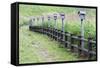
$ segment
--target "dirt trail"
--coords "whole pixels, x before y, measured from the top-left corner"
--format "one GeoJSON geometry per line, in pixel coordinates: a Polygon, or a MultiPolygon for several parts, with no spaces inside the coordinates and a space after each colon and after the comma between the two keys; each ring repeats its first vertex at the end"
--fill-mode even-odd
{"type": "Polygon", "coordinates": [[[32,46],[37,49],[37,52],[39,53],[35,53],[39,56],[43,58],[42,59],[46,62],[47,60],[47,62],[51,62],[55,60],[54,57],[54,55],[49,53],[49,51],[44,47],[40,47],[42,46],[41,43],[37,42],[35,44],[34,42],[32,46]]]}

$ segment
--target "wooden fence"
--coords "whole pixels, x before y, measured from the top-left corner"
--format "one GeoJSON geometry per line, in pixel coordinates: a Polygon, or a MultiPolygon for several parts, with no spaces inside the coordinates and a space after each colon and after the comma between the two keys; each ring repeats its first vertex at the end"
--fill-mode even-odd
{"type": "Polygon", "coordinates": [[[68,48],[73,52],[77,53],[79,57],[82,56],[83,58],[83,56],[88,58],[89,60],[93,60],[91,59],[96,58],[96,49],[95,47],[94,49],[93,46],[94,44],[95,46],[96,47],[96,41],[93,41],[92,38],[85,39],[81,37],[83,36],[76,36],[73,34],[66,32],[64,32],[60,30],[52,28],[45,28],[37,26],[29,26],[29,30],[41,33],[46,35],[59,42],[65,45],[63,46],[66,48],[68,48]],[[84,42],[87,47],[82,48],[81,44],[82,46],[82,44],[82,40],[84,42]]]}

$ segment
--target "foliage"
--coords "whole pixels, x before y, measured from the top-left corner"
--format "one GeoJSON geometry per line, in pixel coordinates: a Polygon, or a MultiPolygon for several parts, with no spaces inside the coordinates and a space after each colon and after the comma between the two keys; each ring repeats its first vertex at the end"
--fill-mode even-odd
{"type": "MultiPolygon", "coordinates": [[[[35,5],[23,5],[23,4],[19,6],[19,15],[25,17],[27,17],[27,19],[22,19],[19,21],[23,20],[27,22],[19,22],[19,24],[23,24],[28,23],[30,17],[33,16],[38,17],[42,15],[44,15],[46,20],[45,20],[43,24],[41,22],[41,18],[38,24],[37,20],[36,22],[36,18],[35,21],[36,25],[40,26],[43,25],[45,25],[42,27],[48,27],[48,23],[49,23],[47,19],[47,15],[51,15],[51,17],[53,13],[59,13],[57,14],[61,13],[65,13],[67,17],[66,16],[65,26],[65,30],[66,32],[70,32],[76,34],[76,35],[80,35],[80,21],[77,14],[78,10],[82,9],[83,8],[78,8],[64,7],[59,7],[53,6],[55,7],[49,6],[41,6],[37,5],[39,6],[35,5]],[[76,17],[74,20],[73,17],[76,17]]],[[[87,14],[86,15],[86,19],[84,23],[85,32],[84,35],[85,33],[85,38],[88,38],[91,34],[91,36],[95,41],[96,29],[96,20],[95,22],[96,10],[94,9],[84,8],[84,10],[85,10],[87,14]]],[[[61,29],[61,24],[62,26],[61,22],[61,19],[59,18],[57,22],[57,29],[61,29]]],[[[50,25],[52,27],[54,27],[54,22],[53,18],[51,18],[50,25]]]]}
{"type": "Polygon", "coordinates": [[[77,58],[78,56],[76,54],[72,53],[67,49],[59,47],[60,46],[64,46],[56,41],[54,41],[49,38],[47,37],[49,36],[39,34],[39,33],[29,31],[28,26],[22,26],[19,31],[19,46],[20,44],[19,53],[19,61],[21,64],[26,63],[34,63],[47,62],[62,61],[73,61],[82,60],[82,58],[77,58]]]}

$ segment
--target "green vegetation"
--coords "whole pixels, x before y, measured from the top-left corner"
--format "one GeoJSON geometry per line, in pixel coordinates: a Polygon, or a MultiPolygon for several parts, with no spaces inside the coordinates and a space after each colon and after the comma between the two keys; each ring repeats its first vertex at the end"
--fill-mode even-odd
{"type": "MultiPolygon", "coordinates": [[[[49,14],[54,13],[63,13],[61,12],[68,14],[76,14],[77,13],[79,9],[83,9],[81,8],[77,8],[65,7],[61,7],[57,6],[59,7],[55,6],[47,6],[33,5],[25,5],[23,4],[19,6],[20,15],[23,16],[38,16],[46,14],[47,14],[51,13],[49,14]]],[[[84,8],[86,11],[87,15],[91,16],[95,16],[95,9],[91,9],[87,8],[89,9],[84,8]]]]}
{"type": "MultiPolygon", "coordinates": [[[[37,33],[29,31],[28,24],[29,26],[29,21],[33,16],[38,17],[42,15],[46,16],[45,17],[45,20],[43,24],[44,27],[47,27],[48,25],[47,15],[52,15],[54,13],[58,13],[58,14],[63,12],[64,13],[66,14],[65,23],[65,31],[68,32],[72,33],[76,35],[80,35],[80,22],[79,18],[77,14],[78,10],[82,8],[61,7],[44,6],[28,5],[23,5],[23,4],[19,6],[19,24],[21,27],[19,29],[19,46],[20,44],[19,51],[19,61],[21,64],[26,63],[34,63],[45,62],[62,61],[72,61],[79,60],[83,60],[85,59],[77,58],[77,55],[73,53],[71,53],[68,49],[64,48],[59,48],[59,46],[64,46],[56,41],[53,41],[47,36],[37,33]]],[[[95,20],[96,14],[95,16],[96,12],[95,9],[89,9],[83,8],[85,9],[87,14],[86,16],[86,20],[84,22],[85,34],[85,38],[88,38],[91,34],[91,38],[92,36],[95,41],[96,37],[95,39],[96,31],[96,24],[95,26],[96,22],[95,20]]],[[[57,29],[61,29],[61,20],[59,17],[57,20],[57,29]]],[[[37,19],[35,19],[35,21],[34,25],[39,26],[43,25],[41,24],[41,20],[37,21],[37,19]]],[[[53,27],[54,27],[54,23],[55,25],[53,18],[50,21],[50,26],[53,27]]]]}
{"type": "MultiPolygon", "coordinates": [[[[20,10],[19,16],[23,18],[19,18],[21,19],[19,24],[21,25],[22,24],[26,24],[30,22],[28,22],[31,17],[33,16],[37,17],[43,15],[45,16],[45,19],[44,26],[47,27],[47,23],[48,23],[46,16],[50,14],[51,15],[54,13],[62,13],[62,12],[66,14],[65,23],[65,30],[66,32],[70,32],[76,35],[80,35],[80,21],[77,13],[79,9],[83,9],[82,8],[78,8],[64,7],[58,7],[54,6],[56,7],[48,6],[41,6],[37,5],[39,6],[35,5],[23,5],[23,4],[19,6],[19,12],[20,10]],[[23,20],[26,22],[21,22],[23,20]]],[[[96,16],[96,10],[94,9],[84,8],[85,11],[86,9],[86,18],[84,22],[85,34],[85,38],[87,38],[89,37],[90,34],[91,36],[95,41],[96,37],[95,39],[96,31],[96,18],[95,20],[96,16]]],[[[61,29],[61,19],[59,18],[57,22],[58,23],[57,25],[58,29],[61,29]]],[[[50,22],[50,23],[53,28],[54,23],[53,18],[52,19],[50,22]]],[[[42,24],[36,23],[34,23],[38,25],[38,26],[42,24]]],[[[41,18],[39,22],[41,23],[41,18]]],[[[36,19],[35,22],[37,22],[36,19]]]]}
{"type": "Polygon", "coordinates": [[[24,26],[20,28],[19,35],[19,42],[20,40],[19,45],[20,45],[19,52],[19,61],[21,64],[26,63],[35,63],[44,62],[48,62],[63,61],[69,61],[82,60],[81,58],[77,58],[79,57],[75,54],[70,52],[70,50],[63,48],[60,47],[59,49],[59,46],[64,46],[56,41],[52,40],[48,37],[48,36],[33,32],[29,31],[28,26],[24,26]]]}

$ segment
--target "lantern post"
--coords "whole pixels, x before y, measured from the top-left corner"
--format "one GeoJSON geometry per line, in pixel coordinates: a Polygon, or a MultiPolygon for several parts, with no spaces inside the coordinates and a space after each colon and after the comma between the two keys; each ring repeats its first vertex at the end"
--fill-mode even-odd
{"type": "Polygon", "coordinates": [[[50,16],[48,16],[48,28],[50,28],[50,16]]]}
{"type": "Polygon", "coordinates": [[[62,30],[63,36],[62,34],[62,39],[65,40],[64,32],[65,34],[64,25],[65,14],[63,13],[60,14],[62,21],[62,30]]]}
{"type": "Polygon", "coordinates": [[[54,22],[55,20],[54,27],[54,31],[53,29],[54,32],[53,34],[54,36],[55,41],[57,38],[56,36],[58,35],[56,31],[57,27],[57,14],[54,14],[54,22]]]}
{"type": "MultiPolygon", "coordinates": [[[[78,11],[78,14],[80,18],[81,24],[81,30],[80,28],[82,39],[84,39],[84,26],[83,22],[85,18],[86,12],[84,11],[78,11]]],[[[81,45],[83,49],[84,47],[84,41],[81,41],[82,45],[81,45]]]]}
{"type": "Polygon", "coordinates": [[[57,14],[54,14],[54,18],[55,22],[54,29],[57,29],[57,21],[56,23],[57,18],[57,14]]]}

